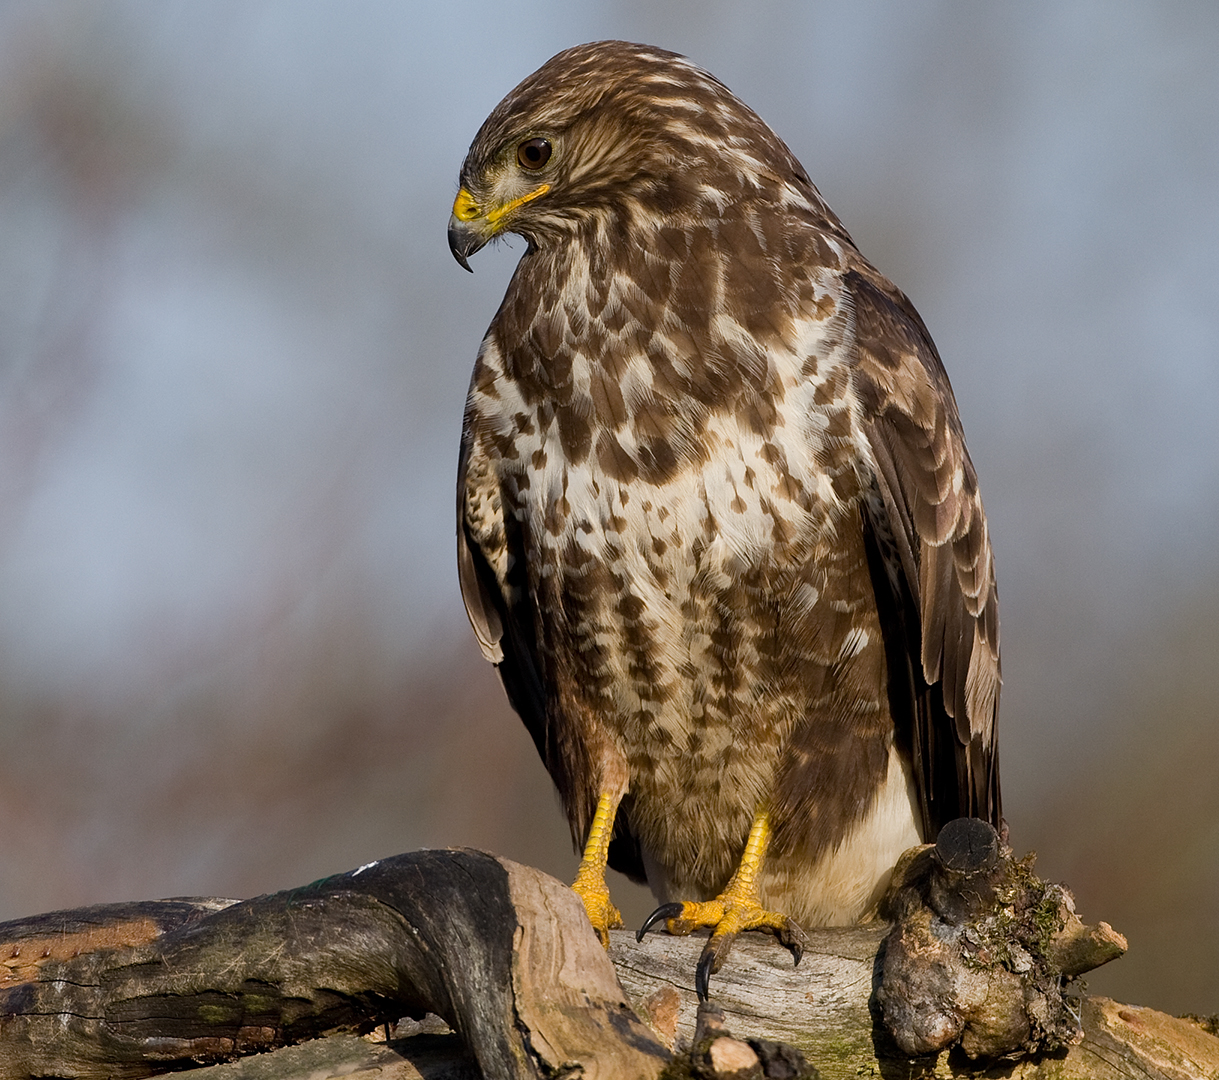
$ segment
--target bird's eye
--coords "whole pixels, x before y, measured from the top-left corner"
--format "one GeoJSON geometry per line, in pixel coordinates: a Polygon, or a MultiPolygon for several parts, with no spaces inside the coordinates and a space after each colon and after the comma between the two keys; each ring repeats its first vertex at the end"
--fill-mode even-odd
{"type": "Polygon", "coordinates": [[[552,153],[552,147],[550,142],[543,138],[534,138],[523,143],[518,147],[517,158],[519,165],[524,168],[533,171],[540,169],[549,161],[552,153]]]}

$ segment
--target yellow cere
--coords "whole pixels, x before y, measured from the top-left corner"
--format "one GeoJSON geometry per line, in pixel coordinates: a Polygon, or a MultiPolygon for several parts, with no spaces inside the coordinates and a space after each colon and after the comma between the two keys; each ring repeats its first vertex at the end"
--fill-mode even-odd
{"type": "Polygon", "coordinates": [[[463,186],[456,197],[453,208],[453,214],[459,221],[468,222],[479,216],[480,210],[470,193],[463,186]]]}

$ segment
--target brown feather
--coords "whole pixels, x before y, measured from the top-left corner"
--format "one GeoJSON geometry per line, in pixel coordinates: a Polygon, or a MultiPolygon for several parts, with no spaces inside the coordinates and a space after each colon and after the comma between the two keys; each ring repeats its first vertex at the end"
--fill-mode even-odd
{"type": "MultiPolygon", "coordinates": [[[[461,182],[475,207],[518,206],[493,228],[521,233],[530,242],[478,356],[467,409],[459,479],[459,576],[473,628],[555,780],[577,843],[584,841],[602,780],[626,764],[630,788],[619,809],[615,859],[668,896],[712,896],[730,876],[757,808],[769,805],[775,829],[763,886],[809,922],[857,918],[873,900],[897,850],[963,812],[1000,820],[995,722],[999,689],[997,602],[989,537],[953,394],[927,331],[908,299],[864,260],[788,148],[719,82],[680,57],[649,47],[607,41],[562,52],[508,95],[482,126],[462,167],[461,182]],[[525,176],[515,158],[521,140],[542,137],[555,151],[543,171],[525,176]]],[[[453,228],[492,229],[491,218],[453,228]]]]}

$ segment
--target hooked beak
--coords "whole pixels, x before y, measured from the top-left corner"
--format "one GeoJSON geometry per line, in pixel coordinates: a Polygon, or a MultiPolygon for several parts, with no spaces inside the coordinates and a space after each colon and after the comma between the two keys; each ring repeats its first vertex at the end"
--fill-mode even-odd
{"type": "Polygon", "coordinates": [[[483,209],[464,186],[460,189],[455,200],[448,227],[448,239],[450,248],[457,262],[468,271],[472,272],[467,259],[482,248],[501,229],[508,228],[505,219],[520,207],[547,193],[551,188],[550,183],[543,183],[536,188],[504,204],[483,209]]]}
{"type": "Polygon", "coordinates": [[[490,237],[490,232],[483,227],[479,220],[482,215],[482,211],[468,190],[463,185],[456,196],[448,227],[448,240],[450,249],[457,262],[469,272],[473,272],[468,262],[468,258],[484,246],[490,237]]]}
{"type": "Polygon", "coordinates": [[[472,268],[467,260],[485,245],[488,238],[475,226],[470,223],[461,221],[455,216],[451,216],[448,227],[448,241],[451,252],[458,263],[466,270],[472,273],[472,268]]]}

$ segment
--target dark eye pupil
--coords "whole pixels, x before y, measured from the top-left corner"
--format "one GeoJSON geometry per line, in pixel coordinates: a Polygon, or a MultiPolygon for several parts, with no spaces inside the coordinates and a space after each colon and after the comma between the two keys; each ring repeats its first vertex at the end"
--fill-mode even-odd
{"type": "Polygon", "coordinates": [[[545,165],[551,156],[552,148],[548,140],[538,138],[529,140],[521,145],[518,150],[518,161],[521,166],[528,169],[538,169],[545,165]]]}

